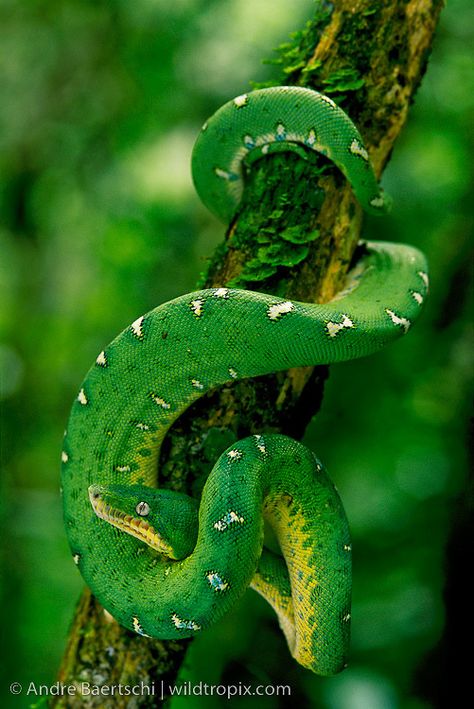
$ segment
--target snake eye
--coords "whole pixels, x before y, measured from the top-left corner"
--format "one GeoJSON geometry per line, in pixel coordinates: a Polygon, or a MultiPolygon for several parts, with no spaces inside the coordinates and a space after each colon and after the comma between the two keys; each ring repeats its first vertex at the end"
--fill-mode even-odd
{"type": "Polygon", "coordinates": [[[148,503],[144,501],[137,503],[136,510],[137,514],[141,516],[146,516],[148,515],[150,511],[150,507],[148,503]]]}

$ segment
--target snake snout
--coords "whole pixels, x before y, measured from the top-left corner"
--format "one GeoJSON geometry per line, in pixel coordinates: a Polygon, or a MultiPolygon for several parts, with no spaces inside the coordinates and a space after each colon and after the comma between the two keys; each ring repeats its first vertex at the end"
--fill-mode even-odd
{"type": "Polygon", "coordinates": [[[91,485],[88,489],[89,498],[92,504],[101,498],[105,489],[102,486],[98,485],[91,485]]]}

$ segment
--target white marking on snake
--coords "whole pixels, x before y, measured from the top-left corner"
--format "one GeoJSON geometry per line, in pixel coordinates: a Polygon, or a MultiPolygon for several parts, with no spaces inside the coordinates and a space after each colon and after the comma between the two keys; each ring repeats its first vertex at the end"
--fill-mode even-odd
{"type": "Polygon", "coordinates": [[[424,283],[427,288],[429,287],[429,278],[427,273],[422,271],[418,271],[418,275],[420,276],[424,283]]]}
{"type": "Polygon", "coordinates": [[[238,179],[238,175],[232,172],[224,170],[220,168],[216,167],[214,170],[215,173],[218,177],[223,179],[227,181],[234,181],[238,179]]]}
{"type": "Polygon", "coordinates": [[[349,329],[354,327],[354,323],[347,315],[343,314],[343,319],[341,323],[337,323],[330,321],[326,324],[327,333],[331,337],[336,337],[339,332],[347,327],[349,329]]]}
{"type": "Polygon", "coordinates": [[[143,339],[143,333],[142,326],[144,318],[144,316],[140,316],[142,317],[137,318],[130,326],[133,333],[138,339],[143,339]]]}
{"type": "Polygon", "coordinates": [[[149,426],[146,424],[142,422],[137,422],[135,425],[136,428],[143,431],[147,431],[149,430],[149,426]]]}
{"type": "Polygon", "coordinates": [[[171,405],[158,395],[152,394],[151,397],[156,404],[164,409],[170,409],[171,405]]]}
{"type": "Polygon", "coordinates": [[[385,203],[385,201],[382,195],[379,195],[370,200],[370,205],[376,208],[378,208],[382,207],[385,203]]]}
{"type": "Polygon", "coordinates": [[[281,316],[293,311],[295,307],[293,303],[289,301],[279,303],[275,304],[268,307],[267,314],[270,320],[274,321],[278,320],[281,316]]]}
{"type": "Polygon", "coordinates": [[[365,161],[369,161],[369,156],[367,151],[365,148],[357,139],[353,139],[350,148],[350,152],[355,155],[361,157],[365,161]]]}
{"type": "Polygon", "coordinates": [[[308,134],[308,136],[306,140],[306,144],[311,148],[315,145],[316,141],[316,134],[314,130],[315,129],[311,129],[308,134]]]}
{"type": "Polygon", "coordinates": [[[343,622],[348,622],[351,618],[351,614],[349,613],[348,613],[342,618],[343,622]]]}
{"type": "Polygon", "coordinates": [[[332,107],[336,109],[336,105],[334,101],[328,97],[324,95],[320,95],[320,98],[332,107]]]}
{"type": "Polygon", "coordinates": [[[230,511],[222,518],[215,522],[213,526],[217,531],[223,531],[227,529],[230,525],[237,524],[242,524],[245,522],[244,518],[239,515],[234,511],[230,511]]]}
{"type": "Polygon", "coordinates": [[[276,130],[276,140],[279,141],[284,140],[286,136],[286,130],[284,125],[280,123],[280,124],[277,125],[276,130]]]}
{"type": "Polygon", "coordinates": [[[233,100],[234,104],[237,108],[241,108],[248,104],[248,97],[247,93],[242,95],[238,96],[233,100]]]}
{"type": "Polygon", "coordinates": [[[77,553],[73,555],[73,560],[76,565],[78,565],[80,560],[80,554],[77,553]]]}
{"type": "Polygon", "coordinates": [[[421,305],[422,304],[424,299],[422,294],[416,291],[410,291],[412,296],[417,303],[421,305]]]}
{"type": "Polygon", "coordinates": [[[215,573],[210,573],[206,575],[211,587],[215,591],[223,592],[230,586],[219,574],[215,573]]]}
{"type": "Polygon", "coordinates": [[[175,612],[172,616],[172,620],[176,628],[181,629],[185,629],[197,631],[201,630],[201,626],[194,621],[190,620],[184,620],[178,617],[178,616],[175,612]]]}
{"type": "Polygon", "coordinates": [[[96,364],[103,367],[107,366],[107,359],[106,355],[104,351],[101,351],[97,357],[96,360],[96,364]]]}
{"type": "Polygon", "coordinates": [[[68,454],[64,451],[62,451],[61,455],[61,459],[63,463],[67,463],[69,459],[69,458],[68,454]]]}
{"type": "Polygon", "coordinates": [[[138,634],[145,637],[152,637],[145,633],[139,621],[138,617],[134,616],[133,619],[133,628],[137,634],[138,634]]]}
{"type": "Polygon", "coordinates": [[[344,551],[350,552],[352,550],[352,546],[349,544],[343,544],[345,545],[343,547],[344,551]]]}
{"type": "Polygon", "coordinates": [[[214,297],[222,298],[227,299],[229,298],[229,289],[227,288],[218,288],[213,292],[214,297]]]}
{"type": "Polygon", "coordinates": [[[411,322],[407,318],[399,316],[390,309],[385,309],[385,311],[389,316],[394,324],[402,326],[405,332],[407,332],[411,325],[411,322]]]}
{"type": "Polygon", "coordinates": [[[88,400],[86,395],[84,389],[82,388],[79,393],[77,399],[81,405],[86,405],[88,404],[88,400]]]}
{"type": "Polygon", "coordinates": [[[264,440],[262,436],[258,434],[254,436],[258,450],[263,454],[265,455],[267,452],[265,445],[264,440]]]}
{"type": "Polygon", "coordinates": [[[192,379],[191,382],[193,387],[197,388],[197,389],[201,390],[205,387],[204,386],[200,381],[196,379],[192,379]]]}
{"type": "Polygon", "coordinates": [[[246,148],[249,150],[255,147],[255,142],[254,138],[250,135],[245,135],[243,138],[243,142],[246,148]]]}
{"type": "Polygon", "coordinates": [[[231,449],[227,454],[228,458],[231,460],[237,460],[242,458],[242,454],[239,450],[235,449],[231,449]]]}
{"type": "Polygon", "coordinates": [[[230,367],[229,367],[228,371],[231,378],[235,379],[238,377],[238,373],[237,372],[234,368],[230,367]]]}
{"type": "Polygon", "coordinates": [[[116,466],[115,469],[116,471],[121,473],[126,472],[130,472],[130,470],[131,470],[129,465],[126,465],[122,466],[116,466]]]}
{"type": "Polygon", "coordinates": [[[203,312],[203,308],[204,300],[202,299],[198,299],[191,301],[190,306],[193,313],[198,318],[202,316],[203,312]]]}

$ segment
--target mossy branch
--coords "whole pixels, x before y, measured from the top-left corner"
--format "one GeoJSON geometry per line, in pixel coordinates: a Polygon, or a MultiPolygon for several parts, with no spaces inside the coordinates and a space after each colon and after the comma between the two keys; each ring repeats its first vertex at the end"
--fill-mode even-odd
{"type": "MultiPolygon", "coordinates": [[[[217,251],[200,286],[236,285],[308,302],[327,301],[341,288],[360,235],[362,215],[349,187],[339,173],[323,159],[304,161],[292,153],[273,154],[255,164],[247,183],[241,211],[228,230],[224,244],[217,251]]],[[[305,28],[293,34],[291,40],[278,48],[275,63],[281,72],[273,84],[304,85],[328,94],[343,107],[358,126],[379,176],[406,121],[411,101],[425,71],[439,14],[443,4],[442,0],[337,0],[320,4],[305,28]]],[[[254,432],[277,431],[299,438],[321,403],[326,367],[292,370],[256,380],[245,380],[202,398],[170,431],[161,455],[160,484],[197,495],[217,455],[234,440],[254,432]]],[[[174,682],[189,642],[161,642],[136,636],[121,628],[85,590],[77,609],[58,679],[65,683],[79,685],[84,681],[97,685],[142,684],[160,688],[174,682]]],[[[128,697],[89,697],[80,706],[126,707],[128,697]]],[[[134,706],[154,706],[160,699],[145,692],[136,699],[134,706]]],[[[75,706],[78,699],[65,696],[54,701],[58,706],[75,706]]]]}

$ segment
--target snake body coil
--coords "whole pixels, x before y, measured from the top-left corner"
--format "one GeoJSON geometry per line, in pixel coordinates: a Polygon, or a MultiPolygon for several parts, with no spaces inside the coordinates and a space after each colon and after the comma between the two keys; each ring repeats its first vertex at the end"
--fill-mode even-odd
{"type": "MultiPolygon", "coordinates": [[[[190,293],[164,304],[136,320],[99,354],[73,404],[62,454],[62,481],[65,525],[74,560],[94,594],[120,624],[143,635],[166,639],[193,636],[217,621],[251,585],[274,606],[294,658],[318,674],[333,674],[345,666],[349,636],[351,580],[351,546],[346,518],[339,497],[321,464],[305,446],[281,435],[254,435],[232,446],[218,459],[205,485],[200,504],[185,495],[155,488],[160,446],[169,427],[200,395],[227,382],[295,367],[348,360],[373,353],[406,332],[419,313],[428,285],[425,259],[419,251],[408,246],[376,242],[366,244],[366,251],[343,294],[327,304],[299,303],[256,292],[219,287],[190,293]],[[262,548],[264,519],[274,528],[283,556],[262,548]]],[[[346,114],[328,98],[307,89],[278,87],[253,92],[228,102],[204,126],[193,152],[193,175],[198,194],[212,211],[227,221],[235,214],[242,192],[244,166],[273,149],[316,150],[331,158],[349,179],[360,203],[368,211],[382,212],[386,204],[359,134],[346,114]]]]}

